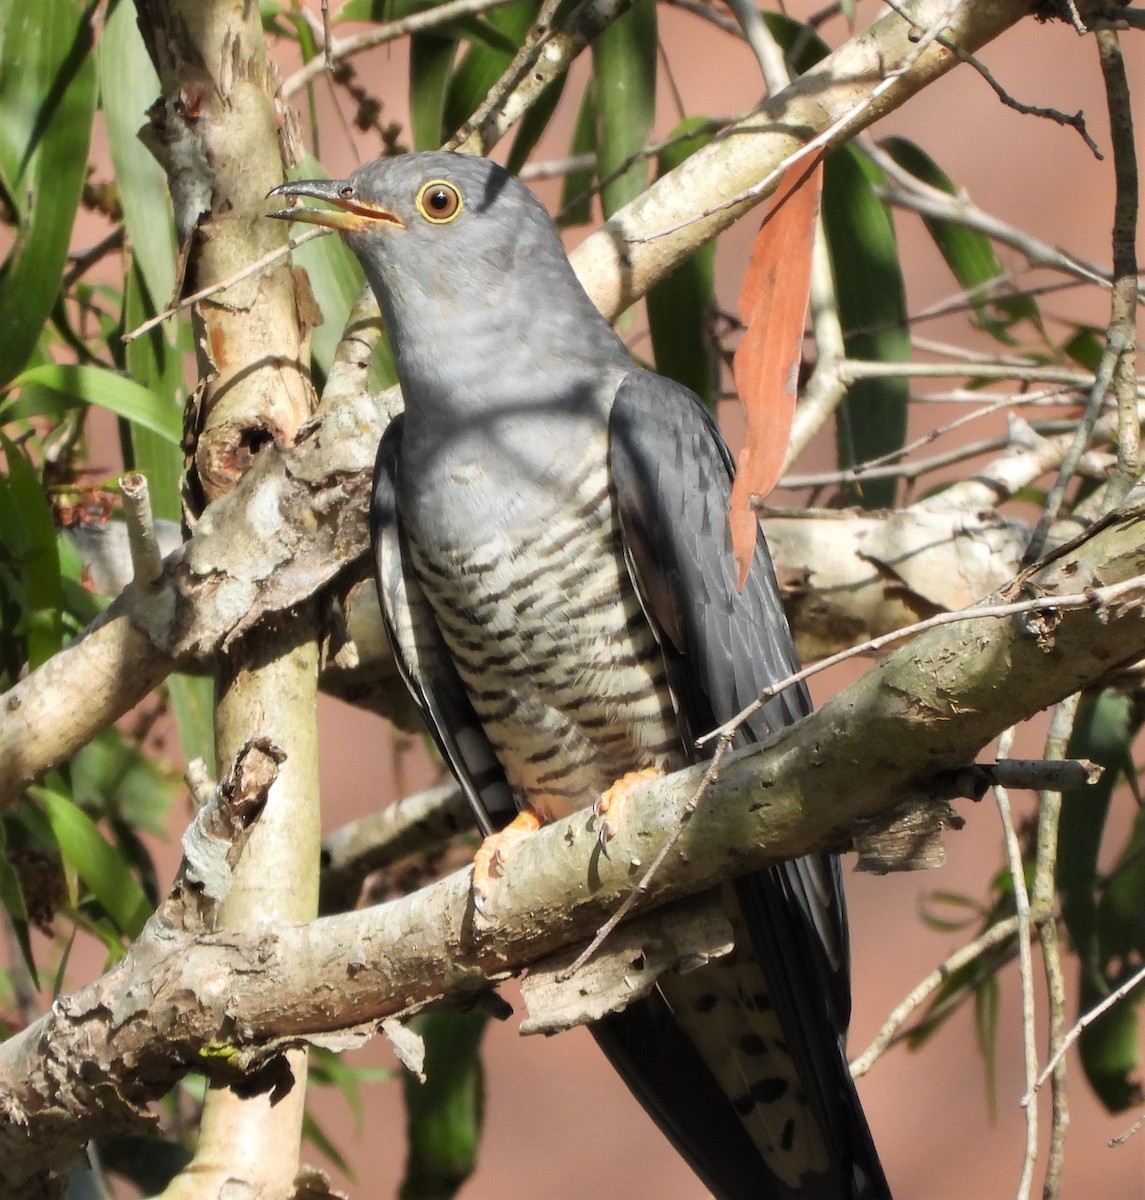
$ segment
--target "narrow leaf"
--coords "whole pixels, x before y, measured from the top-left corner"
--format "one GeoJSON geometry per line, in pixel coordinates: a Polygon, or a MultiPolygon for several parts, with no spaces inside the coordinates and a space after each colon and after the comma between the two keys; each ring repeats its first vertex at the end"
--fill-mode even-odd
{"type": "Polygon", "coordinates": [[[751,502],[753,495],[766,496],[778,480],[787,447],[795,405],[805,319],[810,291],[812,252],[823,177],[821,156],[811,162],[794,164],[783,177],[758,234],[741,293],[740,311],[746,330],[735,357],[734,370],[736,386],[747,415],[747,441],[740,456],[732,492],[729,517],[740,588],[746,580],[757,541],[758,521],[751,502]]]}
{"type": "MultiPolygon", "coordinates": [[[[592,219],[592,190],[595,173],[595,166],[571,171],[565,174],[557,223],[563,227],[590,223],[592,219]]],[[[574,125],[569,150],[570,157],[597,154],[597,131],[598,117],[595,80],[591,76],[586,82],[574,125]]]]}
{"type": "MultiPolygon", "coordinates": [[[[141,425],[176,445],[182,441],[182,412],[175,404],[125,376],[97,367],[51,364],[32,368],[16,377],[10,385],[13,390],[33,385],[55,393],[71,407],[81,404],[92,404],[105,408],[123,418],[141,425]]],[[[34,414],[9,393],[0,403],[0,421],[7,421],[17,415],[25,417],[34,414]]]]}
{"type": "MultiPolygon", "coordinates": [[[[998,279],[1004,272],[991,241],[983,234],[958,223],[931,217],[923,217],[924,224],[961,286],[969,291],[998,279]]],[[[1028,320],[1041,332],[1042,325],[1038,306],[1030,296],[1016,296],[993,298],[978,297],[972,301],[979,325],[1000,341],[1013,345],[1015,339],[1009,333],[1012,326],[1023,319],[1028,320]]],[[[926,152],[905,138],[891,136],[880,144],[899,165],[929,186],[953,196],[959,195],[957,187],[926,152]]]]}
{"type": "Polygon", "coordinates": [[[162,89],[140,33],[135,6],[122,0],[109,9],[98,46],[100,87],[110,149],[133,262],[145,280],[147,291],[157,309],[170,304],[175,288],[175,238],[173,212],[166,176],[155,157],[144,146],[137,133],[146,120],[147,110],[162,89]]]}
{"type": "Polygon", "coordinates": [[[401,1200],[446,1200],[454,1195],[473,1169],[483,1122],[483,1082],[479,1046],[488,1019],[484,1014],[440,1010],[417,1017],[412,1024],[425,1041],[424,1085],[409,1072],[403,1072],[408,1125],[408,1153],[405,1176],[399,1194],[401,1200]]]}
{"type": "Polygon", "coordinates": [[[451,75],[445,95],[442,132],[448,136],[464,124],[500,78],[535,19],[539,6],[537,0],[518,0],[501,8],[490,12],[483,23],[494,33],[500,35],[500,45],[492,45],[487,41],[472,41],[451,75]]]}
{"type": "Polygon", "coordinates": [[[131,937],[137,936],[150,914],[151,907],[143,891],[131,873],[129,863],[102,835],[93,821],[66,797],[42,787],[35,787],[29,791],[43,806],[65,862],[84,882],[121,931],[131,937]]]}
{"type": "Polygon", "coordinates": [[[611,23],[595,40],[592,47],[598,111],[597,166],[605,215],[609,216],[646,189],[648,177],[647,163],[639,159],[616,177],[612,177],[628,160],[642,151],[652,127],[655,111],[657,32],[655,0],[636,0],[631,8],[611,23]]]}
{"type": "MultiPolygon", "coordinates": [[[[846,350],[850,358],[879,362],[907,362],[910,356],[905,293],[891,218],[872,187],[882,176],[864,155],[848,144],[832,153],[825,162],[823,214],[846,350]]],[[[905,378],[862,380],[852,386],[836,412],[838,465],[845,469],[901,449],[905,439],[909,388],[905,378]]],[[[895,499],[894,479],[868,481],[850,489],[850,497],[867,508],[892,507],[895,499]]]]}
{"type": "Polygon", "coordinates": [[[16,239],[0,274],[0,385],[5,384],[24,367],[57,300],[74,219],[85,179],[97,90],[90,13],[79,0],[39,0],[35,3],[11,3],[0,31],[0,166],[4,188],[20,219],[16,239]]]}
{"type": "MultiPolygon", "coordinates": [[[[714,404],[722,359],[711,328],[715,310],[715,243],[711,240],[705,243],[666,278],[649,290],[645,299],[654,357],[657,371],[691,388],[709,408],[714,404]]],[[[657,177],[667,174],[712,139],[710,124],[703,117],[689,118],[677,126],[658,158],[657,177]]]]}
{"type": "Polygon", "coordinates": [[[0,433],[0,443],[5,453],[8,472],[7,489],[14,509],[8,518],[16,535],[7,548],[16,558],[24,593],[23,632],[26,641],[28,667],[36,668],[60,649],[62,642],[61,595],[61,579],[55,527],[39,474],[17,446],[0,433]]]}

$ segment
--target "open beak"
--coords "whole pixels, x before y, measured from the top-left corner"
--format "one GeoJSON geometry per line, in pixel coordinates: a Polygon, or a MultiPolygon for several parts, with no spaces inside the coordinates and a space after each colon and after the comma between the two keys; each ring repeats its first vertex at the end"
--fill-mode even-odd
{"type": "Polygon", "coordinates": [[[271,190],[267,196],[308,197],[325,201],[335,207],[331,209],[289,207],[267,213],[268,217],[279,219],[304,222],[327,227],[346,233],[364,233],[376,228],[379,222],[403,227],[404,223],[397,215],[386,209],[369,203],[351,194],[347,195],[348,185],[342,180],[305,180],[281,185],[271,190]]]}

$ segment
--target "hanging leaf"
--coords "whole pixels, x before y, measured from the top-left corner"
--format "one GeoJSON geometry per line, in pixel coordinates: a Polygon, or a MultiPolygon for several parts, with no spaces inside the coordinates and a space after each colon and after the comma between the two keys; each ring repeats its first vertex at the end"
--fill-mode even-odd
{"type": "Polygon", "coordinates": [[[596,101],[596,86],[594,78],[590,77],[586,82],[573,130],[569,151],[570,157],[577,158],[583,155],[592,155],[594,162],[590,167],[572,170],[565,173],[557,222],[562,227],[587,224],[593,220],[592,192],[596,169],[598,112],[596,101]]]}
{"type": "MultiPolygon", "coordinates": [[[[646,308],[657,371],[691,388],[709,408],[714,404],[722,359],[711,329],[715,308],[715,242],[709,240],[646,294],[646,308]]],[[[688,118],[676,127],[657,159],[657,177],[667,174],[712,139],[710,124],[704,117],[688,118]]]]}
{"type": "Polygon", "coordinates": [[[747,415],[746,443],[739,460],[731,497],[729,518],[741,589],[747,577],[756,545],[758,521],[752,506],[752,495],[766,496],[778,480],[787,448],[796,399],[803,332],[810,290],[812,252],[823,177],[821,155],[790,167],[776,191],[753,248],[740,299],[740,312],[746,328],[734,362],[735,383],[747,415]]]}
{"type": "Polygon", "coordinates": [[[488,1018],[480,1013],[441,1010],[420,1015],[411,1024],[425,1042],[424,1084],[408,1071],[402,1072],[408,1124],[408,1152],[405,1176],[399,1194],[401,1200],[449,1200],[473,1171],[483,1122],[483,1081],[479,1047],[488,1018]]]}
{"type": "Polygon", "coordinates": [[[121,932],[131,938],[137,937],[151,912],[151,904],[132,874],[128,860],[104,838],[93,821],[66,797],[43,787],[33,787],[29,792],[44,808],[65,862],[81,879],[121,932]]]}
{"type": "Polygon", "coordinates": [[[17,446],[0,433],[0,442],[6,457],[8,477],[0,497],[12,505],[5,521],[13,536],[5,540],[16,561],[22,584],[24,607],[22,617],[28,667],[34,669],[58,651],[62,645],[61,579],[55,527],[39,474],[17,446]]]}
{"type": "Polygon", "coordinates": [[[85,178],[97,90],[90,10],[77,0],[38,0],[8,5],[7,19],[0,26],[0,181],[19,218],[16,239],[0,274],[0,386],[8,382],[26,365],[47,318],[56,303],[74,221],[85,178]]]}
{"type": "MultiPolygon", "coordinates": [[[[965,290],[972,291],[997,279],[1004,273],[990,238],[957,222],[923,216],[924,224],[959,283],[965,290]]],[[[1016,323],[1028,319],[1044,338],[1044,329],[1036,302],[1029,296],[988,297],[983,295],[971,300],[979,326],[1007,345],[1016,344],[1010,330],[1016,323]]],[[[927,153],[904,137],[889,137],[881,143],[882,148],[904,169],[929,186],[953,196],[958,196],[958,188],[927,153]]]]}
{"type": "MultiPolygon", "coordinates": [[[[177,446],[182,441],[182,412],[174,403],[125,376],[103,368],[69,365],[47,364],[27,370],[12,381],[11,390],[31,388],[56,393],[57,401],[70,408],[82,404],[97,405],[150,430],[177,446]]],[[[42,413],[40,393],[34,391],[31,397],[8,395],[0,400],[0,422],[42,413]]]]}
{"type": "MultiPolygon", "coordinates": [[[[910,350],[905,294],[893,225],[885,207],[875,194],[874,183],[882,181],[882,174],[852,145],[836,149],[825,161],[823,214],[846,353],[849,358],[884,363],[909,362],[910,350]]],[[[852,385],[836,413],[838,466],[845,469],[899,450],[905,440],[909,386],[905,378],[865,379],[852,385]]],[[[865,481],[848,489],[848,497],[866,508],[893,507],[896,489],[894,479],[865,481]]]]}
{"type": "Polygon", "coordinates": [[[539,7],[537,0],[518,0],[491,12],[481,24],[494,36],[481,41],[473,40],[449,78],[443,108],[442,140],[462,126],[486,97],[508,66],[536,17],[539,7]]]}
{"type": "Polygon", "coordinates": [[[655,117],[657,31],[655,0],[636,0],[631,8],[611,23],[594,41],[592,48],[596,82],[596,102],[598,111],[597,174],[602,183],[602,198],[605,215],[609,216],[645,190],[648,178],[648,164],[640,158],[620,174],[615,174],[629,159],[643,151],[655,117]]]}
{"type": "MultiPolygon", "coordinates": [[[[1131,930],[1140,924],[1126,920],[1123,907],[1133,903],[1142,879],[1125,854],[1120,861],[1131,869],[1124,879],[1117,880],[1114,896],[1105,895],[1098,862],[1116,785],[1134,769],[1130,750],[1139,725],[1130,698],[1109,688],[1094,699],[1081,701],[1066,757],[1090,759],[1106,768],[1099,782],[1082,790],[1063,793],[1059,826],[1057,879],[1063,918],[1080,965],[1078,1010],[1084,1013],[1117,987],[1126,961],[1123,953],[1136,940],[1131,930]]],[[[1128,999],[1107,1011],[1084,1030],[1078,1044],[1081,1061],[1089,1083],[1109,1111],[1120,1111],[1139,1100],[1139,1087],[1133,1078],[1139,1062],[1139,1031],[1135,1000],[1128,999]]]]}

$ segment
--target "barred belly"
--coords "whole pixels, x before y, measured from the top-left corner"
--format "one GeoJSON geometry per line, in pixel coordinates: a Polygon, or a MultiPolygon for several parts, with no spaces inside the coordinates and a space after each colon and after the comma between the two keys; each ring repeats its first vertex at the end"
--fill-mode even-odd
{"type": "Polygon", "coordinates": [[[537,536],[517,540],[510,531],[492,530],[467,546],[424,547],[410,535],[412,561],[477,713],[520,805],[527,801],[546,822],[590,804],[623,773],[652,765],[674,770],[685,762],[680,732],[660,650],[627,572],[618,522],[603,470],[584,474],[565,496],[556,496],[537,536]]]}

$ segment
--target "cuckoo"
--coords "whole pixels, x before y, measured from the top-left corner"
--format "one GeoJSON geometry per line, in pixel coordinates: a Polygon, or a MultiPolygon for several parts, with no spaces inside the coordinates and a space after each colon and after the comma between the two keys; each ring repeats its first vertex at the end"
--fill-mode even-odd
{"type": "MultiPolygon", "coordinates": [[[[357,256],[380,305],[406,406],[379,446],[370,518],[378,587],[394,652],[431,733],[464,788],[487,840],[474,868],[476,901],[512,866],[512,840],[607,795],[614,782],[639,772],[676,770],[702,757],[695,741],[798,666],[762,535],[745,586],[738,590],[727,519],[733,461],[712,419],[690,390],[640,367],[582,289],[545,208],[522,183],[491,161],[439,151],[377,160],[343,179],[290,182],[271,194],[325,201],[331,208],[290,207],[270,215],[333,227],[357,256]]],[[[733,954],[689,974],[668,973],[651,995],[591,1025],[595,1037],[635,1095],[712,1191],[727,1199],[885,1197],[887,1186],[847,1066],[843,1047],[851,1002],[846,918],[838,860],[817,854],[730,882],[720,892],[737,941],[733,954]]],[[[770,699],[741,730],[740,742],[759,739],[809,712],[808,693],[797,685],[770,699]]]]}

